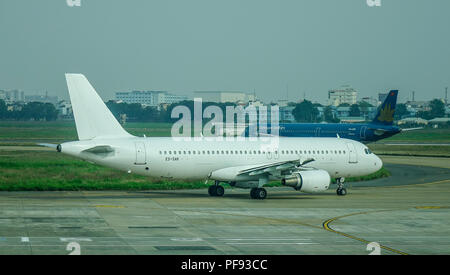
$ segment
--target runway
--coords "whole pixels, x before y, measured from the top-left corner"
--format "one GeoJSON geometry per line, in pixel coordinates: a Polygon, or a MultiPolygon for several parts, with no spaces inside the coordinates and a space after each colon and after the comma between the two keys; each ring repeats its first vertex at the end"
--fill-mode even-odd
{"type": "Polygon", "coordinates": [[[369,254],[367,243],[379,242],[381,254],[450,254],[450,169],[387,163],[386,167],[392,172],[392,177],[363,183],[349,184],[349,195],[339,198],[333,189],[323,194],[312,195],[300,193],[288,188],[268,188],[268,200],[260,201],[249,200],[248,190],[226,189],[226,195],[222,198],[209,197],[206,190],[128,192],[0,192],[0,254],[69,254],[68,243],[78,243],[81,254],[369,254]]]}

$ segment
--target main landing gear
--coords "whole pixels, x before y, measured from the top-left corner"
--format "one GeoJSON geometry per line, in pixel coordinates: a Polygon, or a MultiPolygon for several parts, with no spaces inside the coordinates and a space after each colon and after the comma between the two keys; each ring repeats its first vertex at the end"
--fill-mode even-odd
{"type": "Polygon", "coordinates": [[[264,200],[267,196],[267,191],[263,188],[252,188],[250,192],[250,195],[252,199],[260,200],[264,200]]]}
{"type": "Polygon", "coordinates": [[[215,181],[215,185],[210,186],[208,190],[208,192],[210,196],[221,197],[224,195],[225,191],[223,187],[219,185],[219,182],[217,181],[215,181]]]}
{"type": "Polygon", "coordinates": [[[345,178],[338,178],[336,179],[336,183],[338,186],[337,191],[336,191],[338,196],[345,196],[347,194],[347,190],[344,188],[344,184],[345,178]]]}

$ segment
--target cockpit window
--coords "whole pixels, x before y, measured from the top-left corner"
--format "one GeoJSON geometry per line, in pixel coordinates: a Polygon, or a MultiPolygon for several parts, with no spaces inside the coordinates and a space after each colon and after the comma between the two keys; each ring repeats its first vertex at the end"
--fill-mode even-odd
{"type": "Polygon", "coordinates": [[[372,151],[369,149],[367,148],[363,150],[366,152],[364,153],[368,154],[372,154],[372,151]]]}

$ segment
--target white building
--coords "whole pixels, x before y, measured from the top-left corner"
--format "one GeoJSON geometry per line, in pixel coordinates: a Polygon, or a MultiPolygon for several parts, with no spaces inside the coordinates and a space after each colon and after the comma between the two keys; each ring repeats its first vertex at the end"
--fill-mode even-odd
{"type": "Polygon", "coordinates": [[[329,105],[338,106],[345,103],[351,105],[356,104],[357,102],[357,94],[358,94],[356,90],[347,85],[338,89],[330,90],[328,93],[328,97],[329,105]]]}
{"type": "Polygon", "coordinates": [[[158,106],[161,104],[171,104],[180,102],[185,100],[189,100],[187,96],[180,95],[176,95],[163,91],[134,91],[130,92],[116,92],[116,100],[121,101],[127,103],[137,103],[148,106],[158,106]]]}
{"type": "Polygon", "coordinates": [[[244,102],[244,103],[257,100],[253,94],[248,94],[243,92],[225,91],[196,91],[198,92],[194,92],[195,96],[195,98],[202,98],[203,103],[204,102],[229,103],[244,102]]]}
{"type": "Polygon", "coordinates": [[[25,98],[24,92],[23,91],[15,90],[0,90],[0,99],[4,101],[9,104],[17,102],[24,102],[25,98]]]}

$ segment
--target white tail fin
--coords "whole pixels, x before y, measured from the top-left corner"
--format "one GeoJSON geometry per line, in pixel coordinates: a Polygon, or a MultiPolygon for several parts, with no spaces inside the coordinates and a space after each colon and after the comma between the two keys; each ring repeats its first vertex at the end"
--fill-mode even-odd
{"type": "Polygon", "coordinates": [[[127,137],[132,136],[123,129],[94,89],[84,75],[80,74],[66,74],[66,79],[70,96],[74,116],[79,140],[89,140],[98,137],[127,137]]]}

